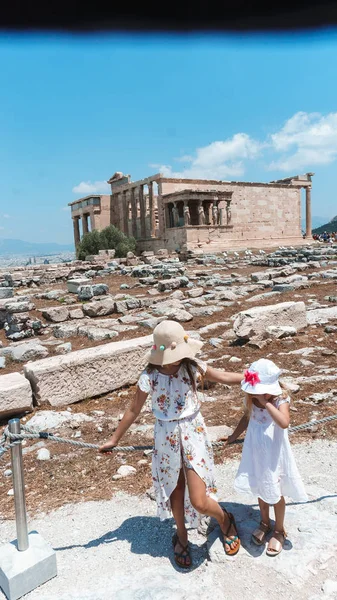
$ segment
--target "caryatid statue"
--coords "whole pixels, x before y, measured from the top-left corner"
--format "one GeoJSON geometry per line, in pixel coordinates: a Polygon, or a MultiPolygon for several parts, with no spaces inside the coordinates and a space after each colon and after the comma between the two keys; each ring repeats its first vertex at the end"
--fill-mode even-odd
{"type": "Polygon", "coordinates": [[[205,225],[205,215],[203,207],[202,201],[199,201],[198,206],[198,224],[201,225],[205,225]]]}
{"type": "Polygon", "coordinates": [[[218,225],[219,217],[219,213],[218,209],[217,202],[216,200],[213,201],[212,210],[212,221],[214,226],[218,225]]]}
{"type": "Polygon", "coordinates": [[[189,226],[191,224],[191,220],[189,208],[188,203],[186,200],[184,203],[184,222],[185,226],[189,226]]]}
{"type": "Polygon", "coordinates": [[[227,225],[230,225],[231,221],[231,200],[226,200],[226,211],[227,221],[227,225]]]}
{"type": "Polygon", "coordinates": [[[173,205],[172,213],[173,215],[173,223],[174,227],[179,227],[179,211],[175,202],[173,205]]]}

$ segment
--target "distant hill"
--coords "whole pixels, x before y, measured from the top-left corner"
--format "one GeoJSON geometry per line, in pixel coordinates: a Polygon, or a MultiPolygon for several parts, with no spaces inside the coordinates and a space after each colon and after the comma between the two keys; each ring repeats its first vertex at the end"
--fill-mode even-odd
{"type": "MultiPolygon", "coordinates": [[[[312,219],[312,229],[314,229],[323,226],[327,221],[328,220],[327,217],[313,216],[312,219]]],[[[303,232],[304,230],[305,232],[306,225],[305,218],[303,218],[301,224],[303,232]]]]}
{"type": "Polygon", "coordinates": [[[331,221],[313,229],[312,232],[315,234],[321,234],[325,232],[329,233],[336,232],[337,230],[337,216],[335,216],[331,221]]]}
{"type": "Polygon", "coordinates": [[[74,244],[66,244],[64,245],[51,242],[47,243],[29,242],[16,239],[8,239],[0,238],[0,254],[1,256],[22,254],[36,256],[56,254],[64,252],[74,252],[74,244]]]}

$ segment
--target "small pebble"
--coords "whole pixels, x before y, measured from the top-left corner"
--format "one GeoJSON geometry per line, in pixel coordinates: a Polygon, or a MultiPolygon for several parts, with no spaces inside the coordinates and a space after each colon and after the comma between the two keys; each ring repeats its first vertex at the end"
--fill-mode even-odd
{"type": "Polygon", "coordinates": [[[4,472],[4,476],[8,477],[12,475],[12,470],[10,469],[6,469],[4,472]]]}
{"type": "Polygon", "coordinates": [[[8,496],[14,496],[14,490],[12,489],[10,489],[7,493],[8,496]]]}

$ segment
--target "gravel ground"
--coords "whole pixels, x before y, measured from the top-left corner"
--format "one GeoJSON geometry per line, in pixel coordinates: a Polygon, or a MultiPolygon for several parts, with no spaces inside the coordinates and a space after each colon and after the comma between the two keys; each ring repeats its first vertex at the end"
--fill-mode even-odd
{"type": "MultiPolygon", "coordinates": [[[[66,505],[51,513],[38,515],[29,525],[30,530],[37,530],[57,551],[58,576],[26,596],[27,600],[160,600],[188,600],[198,598],[217,600],[235,600],[239,597],[246,599],[279,600],[280,595],[297,600],[317,600],[321,598],[337,598],[337,591],[328,592],[337,582],[337,442],[317,440],[294,445],[294,452],[309,495],[308,504],[289,504],[286,517],[286,525],[289,537],[283,552],[277,558],[268,558],[262,549],[249,544],[250,533],[258,518],[257,506],[233,493],[233,481],[238,463],[235,459],[216,467],[221,501],[226,499],[226,506],[236,514],[243,546],[235,559],[226,559],[219,540],[217,527],[210,533],[208,539],[194,530],[191,535],[194,570],[186,572],[180,570],[174,565],[171,547],[172,521],[160,523],[156,516],[156,505],[147,495],[138,498],[122,493],[115,494],[111,500],[66,505]]],[[[14,521],[3,521],[0,527],[0,544],[16,538],[14,521]]]]}

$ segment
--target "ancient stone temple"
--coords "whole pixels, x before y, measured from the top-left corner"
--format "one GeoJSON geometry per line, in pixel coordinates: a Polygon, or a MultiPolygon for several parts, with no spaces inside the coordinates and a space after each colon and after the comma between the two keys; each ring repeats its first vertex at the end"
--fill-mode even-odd
{"type": "Polygon", "coordinates": [[[301,227],[301,190],[305,190],[306,224],[306,238],[311,239],[311,193],[313,172],[267,183],[235,182],[170,178],[157,174],[142,180],[131,182],[131,176],[116,172],[108,182],[111,187],[111,195],[94,195],[85,197],[70,203],[74,229],[74,240],[76,246],[84,233],[94,229],[100,230],[112,223],[125,233],[136,238],[139,251],[166,248],[171,251],[200,248],[213,252],[245,247],[258,248],[281,245],[294,245],[303,243],[301,227]]]}

